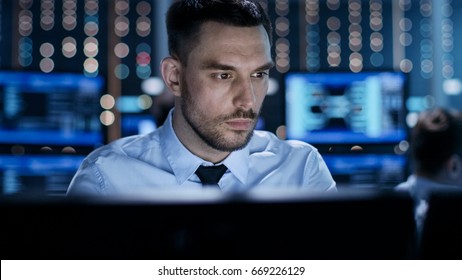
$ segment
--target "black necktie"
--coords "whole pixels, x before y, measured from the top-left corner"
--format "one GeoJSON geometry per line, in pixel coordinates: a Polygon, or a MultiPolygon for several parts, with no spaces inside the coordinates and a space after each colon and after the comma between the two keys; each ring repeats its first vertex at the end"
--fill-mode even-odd
{"type": "Polygon", "coordinates": [[[199,166],[195,173],[197,174],[201,181],[203,186],[207,185],[218,186],[218,183],[221,178],[225,172],[226,172],[227,168],[225,165],[221,164],[222,165],[212,166],[199,166]]]}

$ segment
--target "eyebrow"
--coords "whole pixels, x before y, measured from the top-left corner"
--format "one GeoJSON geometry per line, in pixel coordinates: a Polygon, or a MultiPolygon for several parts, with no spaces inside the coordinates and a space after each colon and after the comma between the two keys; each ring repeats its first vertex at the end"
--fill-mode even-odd
{"type": "MultiPolygon", "coordinates": [[[[228,70],[233,71],[237,69],[233,66],[216,62],[215,61],[211,61],[209,62],[204,62],[201,67],[203,69],[213,69],[228,70]]],[[[269,70],[274,67],[275,63],[272,61],[269,62],[255,69],[256,72],[260,71],[269,70]]]]}
{"type": "Polygon", "coordinates": [[[269,62],[256,69],[257,72],[260,71],[268,70],[272,69],[275,65],[276,64],[272,61],[269,62]]]}

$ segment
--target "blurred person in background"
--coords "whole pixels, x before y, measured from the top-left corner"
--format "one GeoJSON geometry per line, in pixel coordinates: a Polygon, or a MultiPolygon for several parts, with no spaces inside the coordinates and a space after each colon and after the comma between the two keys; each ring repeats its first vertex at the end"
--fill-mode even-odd
{"type": "Polygon", "coordinates": [[[458,111],[439,108],[427,110],[420,113],[416,124],[412,129],[410,142],[411,148],[411,162],[413,169],[412,175],[404,182],[398,185],[396,189],[402,191],[409,191],[415,200],[416,207],[415,211],[417,227],[421,229],[428,207],[428,199],[430,194],[434,191],[462,187],[462,113],[458,111]]]}

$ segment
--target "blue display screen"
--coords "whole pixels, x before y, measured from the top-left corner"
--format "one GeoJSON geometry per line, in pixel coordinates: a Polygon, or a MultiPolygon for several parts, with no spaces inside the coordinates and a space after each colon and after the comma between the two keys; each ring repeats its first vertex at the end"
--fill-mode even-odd
{"type": "Polygon", "coordinates": [[[57,195],[61,196],[65,194],[71,180],[84,158],[84,156],[74,155],[62,155],[23,155],[19,156],[7,155],[0,155],[0,190],[3,195],[29,194],[50,195],[57,195]]]}
{"type": "Polygon", "coordinates": [[[403,155],[383,154],[374,154],[337,154],[333,155],[325,154],[323,158],[338,186],[346,185],[349,187],[359,186],[382,187],[394,187],[398,184],[406,180],[407,174],[407,168],[408,162],[407,157],[403,155]]]}
{"type": "Polygon", "coordinates": [[[55,145],[99,146],[104,140],[101,123],[99,118],[101,112],[100,99],[104,84],[104,80],[100,77],[87,77],[83,74],[67,73],[44,73],[0,71],[0,144],[16,144],[55,145]]]}
{"type": "Polygon", "coordinates": [[[407,128],[405,124],[405,105],[407,77],[403,72],[371,72],[353,73],[347,72],[289,73],[284,76],[286,128],[287,138],[300,140],[315,144],[372,144],[397,143],[407,138],[407,128]]]}

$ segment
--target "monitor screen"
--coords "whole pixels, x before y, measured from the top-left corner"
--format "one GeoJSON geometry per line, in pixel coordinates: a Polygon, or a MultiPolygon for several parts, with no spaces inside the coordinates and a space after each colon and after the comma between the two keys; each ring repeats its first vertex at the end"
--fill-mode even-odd
{"type": "Polygon", "coordinates": [[[359,73],[343,72],[319,72],[315,73],[301,72],[295,72],[287,73],[284,77],[286,129],[287,138],[300,140],[315,144],[389,144],[398,143],[407,138],[407,128],[405,124],[405,101],[407,77],[404,73],[389,71],[382,72],[363,72],[359,73]]]}
{"type": "Polygon", "coordinates": [[[84,155],[64,155],[24,155],[20,156],[12,155],[0,155],[0,193],[5,196],[16,195],[53,196],[64,196],[71,181],[75,173],[83,160],[84,155]]]}
{"type": "Polygon", "coordinates": [[[347,187],[360,188],[393,188],[405,180],[408,175],[408,160],[405,155],[387,154],[372,153],[356,154],[324,154],[323,158],[339,188],[347,187]]]}
{"type": "Polygon", "coordinates": [[[97,146],[104,142],[101,123],[99,118],[101,113],[100,98],[104,85],[102,77],[89,78],[82,74],[70,73],[43,73],[4,71],[0,71],[0,144],[28,145],[89,146],[97,146]]]}

